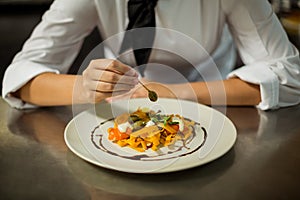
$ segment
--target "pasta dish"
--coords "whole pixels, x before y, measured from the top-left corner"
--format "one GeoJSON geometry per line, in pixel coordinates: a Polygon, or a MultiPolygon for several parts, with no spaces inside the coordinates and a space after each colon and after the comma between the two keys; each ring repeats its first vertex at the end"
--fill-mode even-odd
{"type": "Polygon", "coordinates": [[[129,147],[140,152],[144,152],[146,150],[151,149],[155,151],[162,147],[169,147],[175,144],[178,140],[185,141],[193,135],[195,122],[189,119],[183,117],[177,114],[161,114],[160,111],[156,112],[152,111],[147,108],[138,108],[137,110],[131,113],[125,113],[118,116],[114,119],[114,127],[108,128],[108,139],[112,141],[122,147],[129,147]]]}

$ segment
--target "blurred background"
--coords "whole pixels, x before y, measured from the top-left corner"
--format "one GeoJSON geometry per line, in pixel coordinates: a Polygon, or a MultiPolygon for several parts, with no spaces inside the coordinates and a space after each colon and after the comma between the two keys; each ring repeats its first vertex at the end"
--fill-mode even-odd
{"type": "MultiPolygon", "coordinates": [[[[0,0],[0,88],[2,88],[2,81],[5,70],[12,60],[16,53],[20,51],[24,42],[30,35],[34,28],[40,21],[43,14],[50,6],[53,0],[0,0]]],[[[80,53],[70,69],[69,73],[76,74],[79,67],[81,66],[82,62],[88,53],[97,45],[101,42],[101,38],[99,33],[96,28],[90,35],[86,38],[80,53]]]]}
{"type": "Polygon", "coordinates": [[[290,38],[290,39],[298,48],[299,50],[300,44],[300,0],[269,0],[269,2],[271,2],[274,11],[278,16],[283,26],[286,30],[290,38]]]}
{"type": "MultiPolygon", "coordinates": [[[[48,9],[53,0],[0,0],[0,73],[0,88],[2,88],[2,79],[6,68],[10,63],[17,52],[20,51],[23,44],[30,35],[33,29],[41,19],[42,14],[48,9]]],[[[269,0],[287,32],[292,42],[300,49],[300,0],[269,0]]],[[[102,40],[97,30],[95,29],[85,41],[82,49],[79,55],[73,64],[70,73],[76,73],[86,55],[102,40]]]]}

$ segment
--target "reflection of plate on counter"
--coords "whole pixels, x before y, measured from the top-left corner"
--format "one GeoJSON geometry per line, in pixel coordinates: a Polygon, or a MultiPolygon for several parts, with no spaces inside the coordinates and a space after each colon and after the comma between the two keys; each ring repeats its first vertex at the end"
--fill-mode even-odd
{"type": "Polygon", "coordinates": [[[149,197],[147,196],[156,197],[170,195],[175,197],[179,194],[183,194],[187,192],[193,193],[196,188],[190,186],[196,186],[199,191],[206,188],[206,186],[218,181],[220,176],[222,176],[227,171],[234,161],[234,151],[230,150],[227,154],[216,162],[213,162],[208,165],[187,170],[170,173],[153,174],[150,176],[146,174],[124,173],[97,167],[97,166],[84,161],[70,151],[67,154],[67,162],[68,168],[74,177],[93,191],[97,191],[101,194],[105,193],[110,194],[117,194],[126,195],[130,200],[130,196],[141,197],[149,197]]]}
{"type": "Polygon", "coordinates": [[[71,151],[81,158],[98,166],[119,171],[137,173],[161,173],[181,170],[199,166],[214,160],[225,154],[233,145],[236,139],[236,130],[232,122],[225,116],[221,113],[209,107],[192,102],[173,99],[161,99],[155,103],[151,102],[147,99],[135,99],[115,102],[112,104],[97,104],[95,110],[88,110],[81,113],[72,119],[65,130],[65,140],[67,145],[71,151]],[[140,107],[146,107],[152,110],[160,110],[164,113],[169,114],[178,114],[201,124],[196,130],[196,136],[187,148],[183,148],[175,153],[165,153],[157,159],[131,159],[144,157],[140,155],[145,155],[150,158],[155,157],[159,152],[149,151],[141,153],[127,148],[120,147],[108,140],[106,136],[107,128],[113,126],[113,121],[108,120],[125,112],[131,112],[140,107]],[[94,135],[103,135],[101,144],[105,147],[102,149],[95,145],[95,139],[94,135]],[[204,127],[207,133],[207,137],[204,143],[204,132],[200,127],[204,127]],[[97,131],[95,127],[105,121],[109,122],[103,124],[97,131]],[[200,143],[205,144],[199,148],[200,143]]]}

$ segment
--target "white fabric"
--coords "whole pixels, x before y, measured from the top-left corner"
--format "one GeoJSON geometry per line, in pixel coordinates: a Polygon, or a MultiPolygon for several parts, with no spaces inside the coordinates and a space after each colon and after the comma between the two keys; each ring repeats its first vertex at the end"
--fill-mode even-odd
{"type": "MultiPolygon", "coordinates": [[[[262,100],[257,107],[264,110],[299,104],[300,100],[300,65],[299,52],[289,41],[267,0],[190,0],[186,1],[180,0],[159,0],[156,9],[157,27],[170,29],[178,33],[183,34],[202,47],[214,60],[221,74],[221,78],[227,78],[236,76],[248,82],[260,85],[262,100]],[[245,65],[238,69],[233,71],[235,57],[232,37],[245,65]],[[227,24],[231,33],[231,36],[227,30],[227,24]]],[[[16,91],[36,75],[46,72],[66,73],[79,51],[84,38],[97,26],[103,38],[106,39],[124,31],[128,22],[126,9],[127,1],[113,0],[56,0],[51,7],[44,15],[40,24],[36,27],[31,36],[24,45],[22,51],[17,54],[4,75],[2,96],[12,107],[25,108],[33,106],[11,96],[10,93],[16,91]]],[[[147,67],[145,74],[148,78],[158,81],[170,82],[179,81],[198,81],[202,78],[194,74],[199,70],[205,74],[210,66],[206,61],[207,57],[201,52],[195,52],[191,45],[186,45],[176,37],[168,32],[156,35],[155,45],[167,47],[170,52],[185,52],[189,60],[197,64],[192,67],[185,66],[177,57],[173,58],[171,54],[153,51],[150,58],[150,62],[161,63],[169,67],[173,67],[182,77],[170,76],[168,81],[165,75],[157,74],[161,68],[147,67]]],[[[106,45],[106,51],[108,57],[115,57],[111,45],[106,45]]],[[[126,61],[134,66],[134,60],[131,55],[126,61]]],[[[116,42],[120,45],[122,37],[116,42]]],[[[209,77],[204,80],[210,80],[215,78],[209,77]]]]}

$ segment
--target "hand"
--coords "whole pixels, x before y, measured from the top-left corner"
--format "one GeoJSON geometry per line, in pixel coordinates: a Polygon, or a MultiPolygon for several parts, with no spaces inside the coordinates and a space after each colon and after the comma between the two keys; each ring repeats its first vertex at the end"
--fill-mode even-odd
{"type": "Polygon", "coordinates": [[[127,93],[137,85],[138,81],[138,73],[133,69],[129,66],[122,63],[116,60],[106,59],[98,59],[90,62],[89,66],[87,68],[83,73],[79,80],[76,90],[78,89],[77,94],[81,96],[81,101],[84,102],[96,103],[101,101],[106,98],[127,93]]]}

